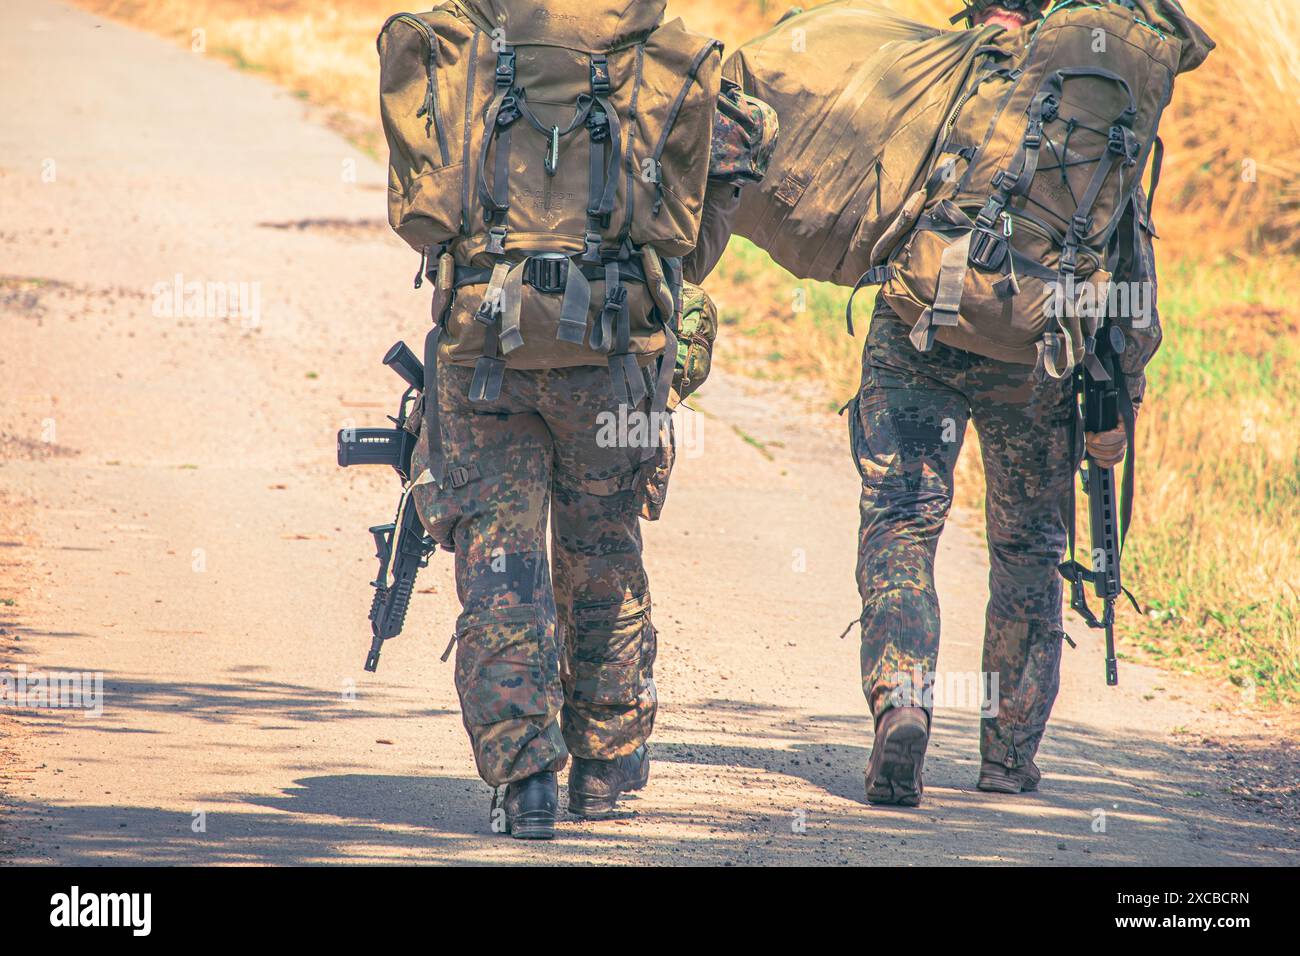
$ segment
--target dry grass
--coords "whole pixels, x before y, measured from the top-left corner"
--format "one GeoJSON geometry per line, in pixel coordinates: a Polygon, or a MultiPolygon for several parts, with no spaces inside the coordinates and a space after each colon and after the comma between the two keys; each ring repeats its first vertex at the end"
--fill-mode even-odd
{"type": "MultiPolygon", "coordinates": [[[[1221,250],[1300,251],[1300,77],[1300,4],[1293,0],[1186,0],[1185,6],[1220,44],[1205,66],[1183,78],[1162,129],[1169,151],[1162,188],[1161,216],[1168,234],[1196,235],[1221,250]]],[[[358,114],[377,124],[376,96],[378,73],[373,39],[384,19],[398,9],[394,0],[352,0],[338,7],[309,0],[77,0],[83,7],[147,27],[190,47],[196,30],[203,30],[207,51],[253,69],[325,106],[358,114]]],[[[668,8],[696,29],[720,37],[731,49],[773,23],[791,4],[769,0],[715,0],[690,4],[673,1],[668,8]]],[[[942,25],[959,0],[883,0],[915,19],[942,25]]],[[[381,141],[376,128],[357,135],[371,150],[381,141]]]]}
{"type": "MultiPolygon", "coordinates": [[[[1205,670],[1255,689],[1264,700],[1300,700],[1300,546],[1300,463],[1295,422],[1300,421],[1300,326],[1293,290],[1300,280],[1300,258],[1264,256],[1300,249],[1300,6],[1295,0],[1185,0],[1184,5],[1220,45],[1201,69],[1182,78],[1162,126],[1168,154],[1156,213],[1162,229],[1162,310],[1167,342],[1154,367],[1139,440],[1140,514],[1129,554],[1130,581],[1153,610],[1146,619],[1124,612],[1122,630],[1139,640],[1145,652],[1181,668],[1205,670]]],[[[341,10],[309,0],[77,0],[82,6],[141,25],[190,46],[197,28],[205,31],[206,50],[300,92],[321,105],[362,117],[356,137],[371,150],[378,144],[374,35],[394,8],[392,0],[352,0],[341,10]]],[[[722,362],[743,362],[760,374],[826,382],[827,406],[837,406],[856,389],[860,343],[842,333],[844,290],[794,280],[748,243],[734,242],[712,284],[728,330],[719,348],[722,362]]],[[[790,4],[765,0],[673,1],[669,7],[696,29],[719,37],[731,48],[775,22],[790,4]]],[[[884,0],[909,16],[941,25],[959,0],[884,0]]],[[[964,453],[958,487],[966,505],[978,504],[983,490],[974,447],[964,453]]]]}

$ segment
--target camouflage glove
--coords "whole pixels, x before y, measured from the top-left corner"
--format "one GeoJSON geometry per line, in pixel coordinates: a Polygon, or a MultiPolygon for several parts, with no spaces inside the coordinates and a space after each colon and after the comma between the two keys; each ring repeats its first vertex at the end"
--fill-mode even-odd
{"type": "Polygon", "coordinates": [[[736,83],[724,79],[722,91],[718,96],[713,126],[709,170],[710,180],[739,184],[760,182],[766,173],[776,142],[779,126],[775,111],[762,100],[746,95],[736,83]]]}

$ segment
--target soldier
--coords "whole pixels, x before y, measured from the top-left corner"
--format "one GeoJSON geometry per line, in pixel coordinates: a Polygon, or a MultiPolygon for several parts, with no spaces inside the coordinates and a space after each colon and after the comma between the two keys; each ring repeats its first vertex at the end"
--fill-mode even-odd
{"type": "MultiPolygon", "coordinates": [[[[452,642],[458,644],[455,679],[479,774],[490,786],[506,788],[494,826],[526,840],[553,838],[558,807],[558,774],[571,756],[568,809],[577,816],[597,819],[614,811],[620,795],[646,786],[650,767],[646,744],[654,726],[656,638],[638,518],[657,518],[672,465],[671,429],[654,430],[650,440],[660,439],[649,457],[640,444],[609,439],[619,411],[611,396],[609,372],[602,366],[504,370],[499,397],[487,402],[468,398],[473,368],[438,362],[438,419],[449,481],[414,491],[422,519],[437,543],[454,553],[458,597],[463,607],[452,642]]],[[[775,131],[774,114],[729,85],[719,97],[712,142],[710,194],[730,193],[762,173],[775,131]]],[[[651,365],[643,367],[645,400],[626,414],[628,421],[648,412],[656,388],[651,365]]],[[[427,468],[433,425],[423,429],[415,454],[415,473],[427,468]]]]}
{"type": "MultiPolygon", "coordinates": [[[[981,720],[979,790],[1014,794],[1037,789],[1041,774],[1033,761],[1058,689],[1062,631],[1062,582],[1057,569],[1066,545],[1065,507],[1076,466],[1071,441],[1074,396],[1071,379],[1035,376],[1028,366],[998,361],[938,343],[920,353],[909,338],[909,329],[883,299],[878,297],[862,361],[862,380],[850,423],[852,450],[863,481],[857,579],[863,602],[861,676],[877,729],[866,773],[867,799],[873,803],[917,806],[922,793],[922,769],[931,727],[930,694],[938,651],[941,621],[934,580],[934,557],[953,496],[953,473],[967,422],[973,419],[979,437],[987,485],[986,526],[991,569],[982,670],[998,679],[997,713],[981,720]]],[[[1160,328],[1153,300],[1148,322],[1124,330],[1128,341],[1121,358],[1135,409],[1146,387],[1142,370],[1160,344],[1160,328]]],[[[1116,280],[1154,278],[1149,222],[1122,224],[1119,234],[1140,236],[1116,272],[1116,280]]],[[[997,22],[1015,30],[1037,14],[1037,0],[998,0],[975,13],[975,23],[997,22]]],[[[1125,456],[1125,431],[1085,435],[1088,452],[1103,466],[1114,465],[1125,456]]]]}

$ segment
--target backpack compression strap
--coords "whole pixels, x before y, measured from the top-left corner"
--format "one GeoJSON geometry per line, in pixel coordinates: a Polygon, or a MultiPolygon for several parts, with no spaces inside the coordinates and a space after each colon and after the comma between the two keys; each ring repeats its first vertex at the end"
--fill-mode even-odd
{"type": "Polygon", "coordinates": [[[505,255],[504,245],[507,229],[506,223],[509,211],[509,178],[512,124],[522,115],[518,107],[518,98],[514,89],[516,56],[513,47],[505,46],[498,52],[495,76],[495,93],[485,117],[486,129],[479,157],[478,172],[478,195],[484,210],[484,220],[489,226],[489,241],[486,252],[492,255],[505,255]],[[493,177],[489,180],[486,171],[488,156],[495,140],[496,144],[493,177]]]}

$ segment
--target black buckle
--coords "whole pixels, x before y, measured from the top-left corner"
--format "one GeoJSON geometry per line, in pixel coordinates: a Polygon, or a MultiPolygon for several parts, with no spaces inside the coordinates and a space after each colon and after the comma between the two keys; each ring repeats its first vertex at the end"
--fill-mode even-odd
{"type": "Polygon", "coordinates": [[[514,85],[516,70],[516,55],[513,49],[508,47],[498,52],[495,76],[495,84],[498,89],[508,89],[514,85]]]}
{"type": "Polygon", "coordinates": [[[1108,137],[1108,150],[1124,159],[1126,165],[1133,166],[1137,161],[1140,150],[1136,135],[1129,129],[1122,126],[1117,125],[1110,127],[1108,137]]]}
{"type": "MultiPolygon", "coordinates": [[[[981,228],[991,230],[994,224],[1000,215],[1005,203],[995,196],[988,200],[976,219],[976,224],[981,228]]],[[[1003,180],[1004,172],[999,172],[993,178],[992,183],[996,188],[1000,188],[1000,184],[1003,180]]]]}
{"type": "Polygon", "coordinates": [[[610,315],[611,318],[617,318],[622,312],[625,306],[627,299],[627,288],[621,284],[607,294],[602,311],[610,315]]]}
{"type": "Polygon", "coordinates": [[[518,104],[518,98],[513,92],[503,98],[497,117],[497,125],[503,128],[510,125],[519,119],[522,114],[518,104]]]}
{"type": "Polygon", "coordinates": [[[1086,237],[1091,233],[1093,225],[1093,220],[1091,216],[1081,215],[1077,214],[1072,217],[1071,226],[1073,233],[1081,239],[1086,237]]]}
{"type": "Polygon", "coordinates": [[[893,268],[890,264],[886,263],[871,267],[865,272],[859,281],[858,285],[882,285],[892,279],[893,273],[893,268]]]}
{"type": "Polygon", "coordinates": [[[1023,141],[1024,148],[1036,150],[1040,148],[1042,143],[1042,126],[1041,122],[1031,121],[1028,126],[1023,141]]]}
{"type": "Polygon", "coordinates": [[[524,272],[524,282],[539,292],[550,294],[557,294],[565,290],[569,263],[568,259],[542,258],[535,257],[528,260],[524,272]]]}
{"type": "Polygon", "coordinates": [[[1078,262],[1078,247],[1072,244],[1066,244],[1062,249],[1060,257],[1060,266],[1059,271],[1064,274],[1071,275],[1076,271],[1078,262]]]}
{"type": "Polygon", "coordinates": [[[590,85],[593,92],[598,95],[604,95],[609,93],[611,88],[608,62],[605,57],[593,57],[590,66],[590,85]]]}
{"type": "Polygon", "coordinates": [[[1003,236],[990,230],[977,229],[972,237],[969,256],[969,262],[978,267],[987,271],[993,271],[999,268],[1006,256],[1007,244],[1003,236]]]}
{"type": "Polygon", "coordinates": [[[609,130],[609,123],[607,114],[602,110],[593,110],[588,116],[586,124],[592,142],[599,143],[603,142],[608,138],[609,130]]]}
{"type": "Polygon", "coordinates": [[[1054,95],[1049,94],[1044,100],[1041,107],[1040,114],[1043,122],[1049,122],[1055,119],[1059,113],[1059,99],[1054,95]]]}
{"type": "Polygon", "coordinates": [[[498,305],[499,299],[491,299],[485,294],[474,314],[474,320],[478,323],[486,327],[490,327],[496,319],[499,310],[498,305]]]}
{"type": "Polygon", "coordinates": [[[461,465],[447,465],[446,479],[452,488],[461,488],[472,480],[480,476],[476,465],[465,466],[461,465]]]}

